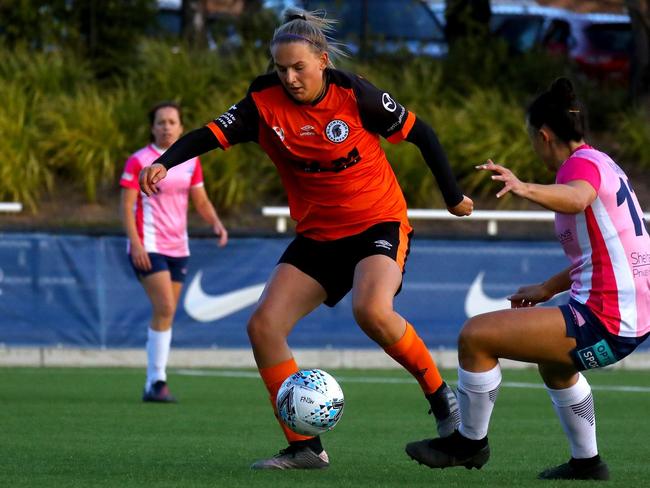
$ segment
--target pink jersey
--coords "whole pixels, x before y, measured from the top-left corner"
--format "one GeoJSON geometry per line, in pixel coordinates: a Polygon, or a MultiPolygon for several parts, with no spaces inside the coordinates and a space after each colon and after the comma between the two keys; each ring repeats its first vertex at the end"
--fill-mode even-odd
{"type": "Polygon", "coordinates": [[[146,251],[174,257],[182,257],[189,256],[189,251],[187,231],[187,217],[188,201],[190,188],[203,186],[203,176],[199,158],[194,158],[172,168],[164,179],[158,183],[159,192],[149,197],[140,191],[138,180],[139,174],[141,169],[152,164],[162,154],[153,145],[149,145],[132,154],[126,162],[124,171],[120,180],[120,185],[125,188],[133,189],[138,191],[138,197],[134,208],[137,231],[146,251]]]}
{"type": "Polygon", "coordinates": [[[624,337],[638,337],[650,332],[650,237],[644,224],[642,211],[626,175],[608,155],[583,144],[563,164],[557,173],[556,182],[560,184],[576,180],[584,180],[591,184],[597,192],[596,199],[585,211],[578,214],[566,214],[556,213],[555,224],[556,233],[573,267],[570,275],[572,280],[571,297],[579,302],[588,306],[612,334],[624,337]]]}

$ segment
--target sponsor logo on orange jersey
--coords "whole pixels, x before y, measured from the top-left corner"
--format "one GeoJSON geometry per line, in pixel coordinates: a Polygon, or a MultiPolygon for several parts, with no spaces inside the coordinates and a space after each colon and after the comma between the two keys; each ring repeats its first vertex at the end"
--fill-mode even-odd
{"type": "Polygon", "coordinates": [[[311,125],[306,125],[300,128],[300,136],[312,136],[316,135],[315,128],[311,125]]]}
{"type": "Polygon", "coordinates": [[[391,112],[391,113],[395,111],[397,107],[397,103],[392,99],[388,93],[383,93],[382,96],[382,104],[386,111],[391,112]]]}
{"type": "Polygon", "coordinates": [[[391,243],[385,240],[378,240],[374,242],[375,246],[379,248],[379,247],[384,248],[388,250],[390,250],[393,246],[391,243]]]}

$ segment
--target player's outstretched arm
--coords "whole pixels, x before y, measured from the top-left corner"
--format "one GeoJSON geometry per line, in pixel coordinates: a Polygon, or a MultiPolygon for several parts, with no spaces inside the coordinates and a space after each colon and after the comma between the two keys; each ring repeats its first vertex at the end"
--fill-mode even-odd
{"type": "Polygon", "coordinates": [[[426,163],[432,172],[437,182],[449,212],[457,216],[463,216],[470,215],[473,210],[473,201],[468,197],[463,194],[458,185],[446,155],[433,129],[427,124],[417,117],[414,124],[405,140],[417,145],[426,163]]]}
{"type": "Polygon", "coordinates": [[[166,176],[167,170],[192,158],[200,155],[217,148],[221,147],[217,139],[210,129],[206,127],[202,127],[186,134],[177,141],[150,166],[141,171],[139,180],[142,191],[149,196],[157,191],[156,184],[166,176]]]}
{"type": "Polygon", "coordinates": [[[595,199],[597,195],[596,191],[591,184],[583,180],[576,180],[563,184],[539,184],[523,182],[509,169],[488,159],[486,163],[475,167],[479,170],[492,172],[491,180],[500,181],[505,185],[496,195],[498,199],[509,192],[538,204],[552,211],[569,214],[575,214],[584,211],[595,199]]]}

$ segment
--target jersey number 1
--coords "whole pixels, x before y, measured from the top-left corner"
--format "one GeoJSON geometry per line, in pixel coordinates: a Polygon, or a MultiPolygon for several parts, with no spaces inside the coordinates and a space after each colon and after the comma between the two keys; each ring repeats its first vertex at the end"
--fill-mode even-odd
{"type": "Polygon", "coordinates": [[[631,190],[628,185],[623,179],[624,178],[619,178],[620,183],[620,187],[616,194],[617,200],[617,206],[621,206],[626,201],[634,226],[636,235],[640,237],[643,233],[643,227],[642,222],[640,217],[637,213],[631,193],[631,190]]]}

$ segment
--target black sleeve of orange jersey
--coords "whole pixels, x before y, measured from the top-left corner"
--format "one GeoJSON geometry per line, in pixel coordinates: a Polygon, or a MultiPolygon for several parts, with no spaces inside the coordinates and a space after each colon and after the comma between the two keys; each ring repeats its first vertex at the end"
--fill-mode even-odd
{"type": "Polygon", "coordinates": [[[463,194],[456,181],[444,150],[438,139],[437,135],[430,126],[417,117],[413,126],[405,139],[419,148],[426,163],[432,172],[437,182],[447,207],[452,207],[460,203],[463,199],[463,194]]]}
{"type": "Polygon", "coordinates": [[[249,92],[246,97],[236,104],[231,107],[207,126],[212,131],[219,141],[222,147],[226,149],[233,145],[245,142],[257,142],[258,138],[259,120],[259,114],[251,93],[249,92]]]}
{"type": "Polygon", "coordinates": [[[167,170],[194,157],[198,156],[216,148],[222,147],[218,140],[209,128],[205,127],[201,127],[184,135],[165,151],[154,163],[162,164],[167,170]]]}
{"type": "Polygon", "coordinates": [[[226,149],[233,145],[241,142],[256,141],[258,128],[258,112],[249,94],[246,98],[231,107],[219,117],[205,126],[190,132],[182,137],[175,143],[159,158],[154,162],[162,164],[168,169],[183,162],[217,148],[226,149]]]}
{"type": "Polygon", "coordinates": [[[357,104],[361,120],[365,129],[371,132],[378,134],[392,142],[399,142],[402,138],[401,136],[398,141],[391,137],[402,129],[407,122],[409,113],[406,108],[393,99],[389,93],[381,90],[362,77],[356,76],[353,80],[352,84],[357,100],[357,104]]]}

